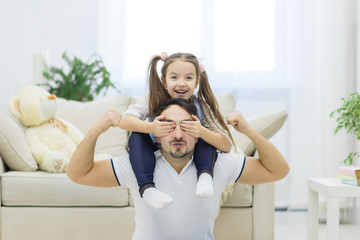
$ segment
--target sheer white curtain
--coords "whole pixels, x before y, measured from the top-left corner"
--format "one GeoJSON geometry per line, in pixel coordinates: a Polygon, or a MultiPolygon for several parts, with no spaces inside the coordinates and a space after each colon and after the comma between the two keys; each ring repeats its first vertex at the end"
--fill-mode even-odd
{"type": "Polygon", "coordinates": [[[341,105],[341,98],[352,92],[356,91],[356,30],[357,2],[353,0],[346,1],[338,0],[297,0],[295,1],[287,1],[287,77],[291,83],[289,121],[289,141],[290,145],[289,152],[289,158],[291,162],[291,172],[289,176],[289,202],[290,208],[306,208],[307,197],[306,182],[307,177],[335,177],[339,163],[351,151],[355,149],[355,139],[342,132],[336,136],[332,135],[335,124],[334,119],[329,119],[329,113],[341,105]]]}
{"type": "Polygon", "coordinates": [[[164,51],[170,53],[179,52],[191,52],[198,56],[206,67],[211,83],[215,89],[244,86],[251,87],[258,85],[271,85],[271,80],[282,78],[279,74],[283,58],[279,58],[282,47],[275,32],[275,4],[278,0],[184,0],[180,1],[156,0],[151,1],[139,0],[126,1],[106,0],[99,0],[99,29],[98,48],[113,77],[120,83],[122,88],[133,93],[136,88],[144,89],[147,67],[151,57],[164,51]],[[262,8],[257,7],[264,4],[262,8]]]}
{"type": "Polygon", "coordinates": [[[122,90],[126,92],[137,96],[145,94],[145,87],[147,70],[150,59],[153,55],[163,52],[173,53],[176,52],[191,52],[197,55],[200,55],[201,17],[201,1],[194,1],[190,0],[176,1],[157,0],[151,1],[135,0],[131,1],[103,0],[99,0],[99,36],[98,40],[99,46],[99,52],[104,58],[105,63],[108,65],[113,79],[119,83],[122,90]]]}

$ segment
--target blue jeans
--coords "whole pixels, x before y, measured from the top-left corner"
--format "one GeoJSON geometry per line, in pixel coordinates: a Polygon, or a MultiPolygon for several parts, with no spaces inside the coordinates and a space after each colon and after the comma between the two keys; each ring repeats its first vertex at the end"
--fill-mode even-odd
{"type": "MultiPolygon", "coordinates": [[[[155,169],[155,158],[154,151],[159,150],[158,144],[153,142],[148,134],[135,132],[132,132],[129,139],[129,156],[131,165],[136,177],[139,186],[139,190],[141,197],[144,191],[144,190],[150,187],[155,187],[155,184],[153,180],[153,173],[155,169]]],[[[213,176],[213,170],[217,155],[216,149],[201,139],[198,139],[198,142],[195,146],[194,156],[193,160],[198,172],[198,177],[202,173],[206,172],[213,176]]]]}

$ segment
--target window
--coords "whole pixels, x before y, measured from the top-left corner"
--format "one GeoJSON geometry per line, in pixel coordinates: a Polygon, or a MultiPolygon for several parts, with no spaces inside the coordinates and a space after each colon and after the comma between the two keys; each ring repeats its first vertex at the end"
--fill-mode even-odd
{"type": "Polygon", "coordinates": [[[250,1],[244,0],[215,0],[214,9],[214,56],[215,62],[214,66],[216,71],[273,71],[275,60],[275,7],[274,0],[254,0],[250,1]]]}
{"type": "MultiPolygon", "coordinates": [[[[289,93],[285,79],[285,40],[285,1],[281,0],[145,0],[105,0],[100,2],[99,47],[110,72],[113,80],[118,81],[121,91],[131,96],[143,96],[146,90],[145,85],[148,65],[151,57],[164,51],[169,53],[182,52],[190,52],[195,54],[205,66],[212,89],[216,94],[231,92],[235,94],[237,107],[248,117],[270,113],[287,108],[289,100],[289,93]]],[[[286,156],[289,141],[287,129],[283,128],[282,133],[278,133],[272,140],[286,156]]],[[[287,186],[279,185],[280,192],[287,192],[287,186]]],[[[285,203],[284,197],[279,196],[278,200],[285,203]]],[[[159,62],[159,68],[163,63],[159,62]]]]}
{"type": "Polygon", "coordinates": [[[284,22],[285,15],[283,9],[284,1],[276,0],[168,0],[132,0],[122,1],[110,0],[102,3],[100,12],[100,16],[105,24],[100,23],[99,28],[101,33],[100,42],[101,53],[106,56],[110,63],[112,76],[118,78],[122,88],[129,89],[134,93],[135,88],[143,88],[146,78],[149,61],[154,54],[159,54],[164,51],[169,53],[180,52],[191,52],[198,56],[204,64],[209,75],[212,86],[217,87],[224,85],[228,88],[244,87],[255,88],[264,88],[284,85],[284,22]],[[110,41],[117,46],[114,50],[104,45],[110,41]],[[114,11],[115,7],[119,11],[114,11]]]}
{"type": "Polygon", "coordinates": [[[143,76],[146,72],[149,61],[152,56],[156,54],[160,54],[165,51],[169,53],[180,52],[191,52],[195,54],[200,54],[200,40],[201,18],[201,1],[195,0],[169,1],[169,0],[133,0],[127,1],[126,10],[125,44],[126,65],[125,69],[130,76],[143,76]]]}

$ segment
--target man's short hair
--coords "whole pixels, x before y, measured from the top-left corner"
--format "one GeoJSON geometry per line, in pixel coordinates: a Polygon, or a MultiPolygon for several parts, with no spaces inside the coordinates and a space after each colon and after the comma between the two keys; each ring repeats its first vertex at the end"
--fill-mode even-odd
{"type": "Polygon", "coordinates": [[[188,101],[188,100],[180,98],[171,98],[161,106],[159,108],[157,112],[155,117],[159,116],[165,110],[172,105],[177,105],[181,107],[185,110],[191,115],[193,115],[197,116],[197,110],[196,106],[188,101]]]}

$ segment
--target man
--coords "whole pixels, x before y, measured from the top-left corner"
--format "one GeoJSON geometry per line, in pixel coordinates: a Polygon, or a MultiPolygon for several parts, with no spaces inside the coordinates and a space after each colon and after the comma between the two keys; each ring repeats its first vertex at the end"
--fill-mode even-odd
{"type": "Polygon", "coordinates": [[[214,195],[209,198],[202,198],[195,195],[197,176],[196,169],[192,161],[192,156],[197,140],[184,132],[180,126],[181,122],[192,120],[191,115],[196,113],[196,108],[185,100],[181,99],[172,99],[160,109],[159,114],[166,116],[164,121],[170,121],[175,123],[175,129],[170,132],[168,136],[159,138],[158,141],[161,145],[161,150],[156,152],[156,166],[154,174],[154,180],[158,189],[172,197],[173,201],[169,206],[160,211],[147,206],[139,195],[137,182],[129,161],[128,156],[124,156],[106,160],[94,162],[93,158],[96,141],[100,134],[107,131],[110,126],[117,127],[121,120],[121,114],[113,110],[109,110],[88,133],[78,147],[71,159],[67,173],[70,179],[80,184],[103,187],[111,187],[121,185],[130,188],[133,193],[136,211],[136,228],[133,239],[213,239],[213,229],[217,210],[222,192],[227,183],[236,181],[241,183],[254,184],[269,182],[279,180],[287,175],[289,167],[282,156],[275,147],[248,124],[239,111],[235,111],[227,116],[227,122],[232,125],[238,131],[249,137],[254,143],[259,153],[259,158],[246,157],[235,154],[219,153],[214,168],[214,195]]]}

